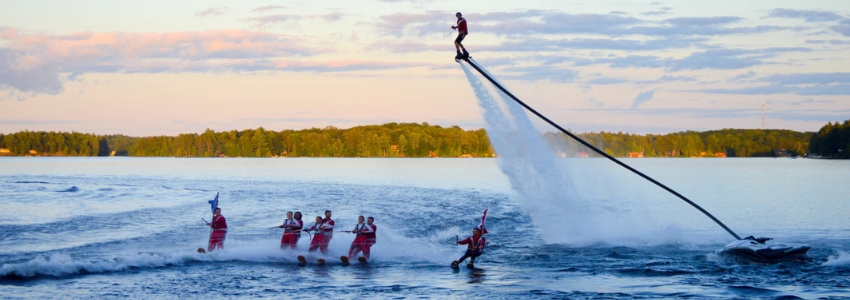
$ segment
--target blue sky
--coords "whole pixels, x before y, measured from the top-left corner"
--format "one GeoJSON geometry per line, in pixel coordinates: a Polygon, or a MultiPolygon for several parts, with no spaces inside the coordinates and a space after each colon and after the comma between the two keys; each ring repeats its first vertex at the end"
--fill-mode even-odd
{"type": "Polygon", "coordinates": [[[614,131],[652,133],[729,128],[761,128],[761,103],[766,103],[766,128],[815,131],[827,122],[850,119],[850,1],[393,1],[359,0],[351,1],[290,1],[279,3],[260,1],[103,1],[0,1],[0,132],[36,130],[153,135],[263,127],[274,130],[332,126],[343,127],[390,122],[420,122],[476,128],[484,127],[474,96],[453,58],[454,12],[461,11],[469,22],[470,35],[464,42],[473,57],[503,81],[517,96],[565,127],[578,131],[614,131]]]}

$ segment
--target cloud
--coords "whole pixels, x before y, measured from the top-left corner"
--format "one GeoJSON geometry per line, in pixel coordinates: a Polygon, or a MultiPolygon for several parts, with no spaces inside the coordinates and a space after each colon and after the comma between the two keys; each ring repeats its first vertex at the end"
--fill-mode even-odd
{"type": "Polygon", "coordinates": [[[380,21],[378,21],[376,25],[380,33],[387,35],[399,37],[409,35],[420,37],[441,32],[451,32],[450,26],[454,24],[452,20],[456,20],[452,14],[444,11],[430,11],[424,14],[410,13],[397,13],[380,17],[380,21]]]}
{"type": "Polygon", "coordinates": [[[336,12],[335,13],[331,13],[319,16],[323,21],[328,22],[332,22],[339,21],[344,15],[344,14],[336,12]]]}
{"type": "Polygon", "coordinates": [[[12,89],[26,93],[58,94],[63,91],[63,83],[85,73],[149,73],[172,72],[243,72],[266,71],[319,72],[344,72],[416,67],[420,65],[407,63],[391,63],[380,61],[344,60],[320,62],[303,61],[302,57],[306,57],[318,50],[305,45],[302,40],[270,33],[240,30],[216,30],[197,32],[155,33],[113,32],[98,33],[84,32],[59,35],[37,34],[23,34],[14,29],[5,29],[0,34],[0,43],[5,43],[6,47],[0,49],[0,89],[12,89]]]}
{"type": "Polygon", "coordinates": [[[770,12],[769,17],[801,19],[807,22],[831,22],[838,21],[839,23],[828,28],[845,36],[850,36],[850,19],[833,12],[826,11],[804,10],[782,9],[775,9],[770,12]]]}
{"type": "Polygon", "coordinates": [[[381,49],[396,53],[424,52],[427,51],[450,51],[454,49],[453,45],[447,43],[443,44],[428,44],[413,42],[379,42],[373,44],[366,48],[368,50],[376,50],[381,49]]]}
{"type": "Polygon", "coordinates": [[[501,76],[506,78],[530,81],[545,79],[554,82],[572,82],[578,73],[578,71],[550,66],[529,66],[525,67],[507,67],[502,70],[512,73],[519,73],[513,75],[501,76]]]}
{"type": "Polygon", "coordinates": [[[829,100],[817,100],[810,98],[800,101],[796,101],[788,103],[789,105],[796,106],[800,106],[808,104],[829,104],[834,103],[837,101],[829,100]]]}
{"type": "Polygon", "coordinates": [[[756,74],[754,71],[748,71],[747,73],[741,74],[738,75],[727,81],[733,82],[745,79],[748,79],[753,77],[757,75],[756,74]]]}
{"type": "Polygon", "coordinates": [[[205,10],[194,13],[196,17],[201,17],[201,18],[205,17],[210,16],[216,17],[224,14],[228,9],[227,7],[223,7],[219,8],[209,8],[205,10]]]}
{"type": "Polygon", "coordinates": [[[635,109],[640,105],[650,100],[654,97],[654,90],[650,90],[652,91],[642,92],[644,93],[639,93],[635,99],[633,99],[633,102],[631,106],[631,109],[635,109]]]}
{"type": "Polygon", "coordinates": [[[581,66],[599,64],[608,65],[614,68],[664,68],[670,71],[713,69],[738,69],[761,65],[770,64],[767,60],[775,57],[779,54],[794,52],[808,52],[812,50],[808,48],[796,47],[798,48],[767,48],[754,50],[734,49],[711,49],[706,51],[693,53],[686,57],[680,59],[664,58],[653,56],[632,55],[624,57],[610,57],[594,59],[574,59],[574,65],[581,66]]]}
{"type": "MultiPolygon", "coordinates": [[[[13,88],[26,93],[37,93],[58,94],[64,90],[60,77],[61,66],[55,63],[40,63],[39,59],[35,56],[0,48],[0,89],[13,88]]],[[[22,95],[14,94],[16,98],[21,99],[22,95]]]]}
{"type": "Polygon", "coordinates": [[[260,13],[264,13],[268,11],[282,9],[286,8],[284,6],[272,5],[267,5],[265,6],[258,7],[252,10],[254,12],[260,13]]]}
{"type": "Polygon", "coordinates": [[[829,28],[836,32],[837,32],[845,36],[850,36],[850,19],[845,19],[837,25],[831,26],[829,28]]]}
{"type": "Polygon", "coordinates": [[[799,10],[778,8],[771,11],[768,16],[778,18],[787,18],[802,19],[807,22],[826,22],[844,20],[844,17],[833,12],[824,11],[804,10],[799,10]]]}
{"type": "Polygon", "coordinates": [[[850,73],[840,73],[814,73],[792,74],[776,74],[761,78],[756,81],[763,82],[768,82],[780,85],[795,85],[814,84],[818,85],[841,84],[850,84],[850,73]]]}
{"type": "Polygon", "coordinates": [[[656,84],[672,82],[680,81],[683,82],[693,82],[698,80],[694,77],[690,76],[675,76],[665,75],[660,78],[655,80],[637,81],[634,83],[639,84],[656,84]]]}
{"type": "Polygon", "coordinates": [[[620,78],[610,78],[605,77],[601,78],[598,78],[587,81],[588,84],[605,85],[616,84],[628,82],[628,80],[620,78]]]}
{"type": "Polygon", "coordinates": [[[603,107],[604,105],[604,103],[600,101],[599,101],[594,97],[591,96],[590,98],[586,98],[587,101],[594,106],[599,107],[603,107]]]}
{"type": "Polygon", "coordinates": [[[696,92],[719,94],[737,94],[760,95],[783,94],[812,95],[850,95],[850,73],[803,73],[799,74],[776,74],[768,76],[755,80],[757,82],[767,82],[771,85],[731,89],[711,89],[697,90],[696,92]]]}
{"type": "Polygon", "coordinates": [[[295,15],[280,14],[276,15],[271,15],[267,16],[255,17],[243,19],[243,21],[253,23],[253,26],[257,28],[266,28],[275,25],[279,23],[283,23],[300,20],[302,16],[295,15]]]}
{"type": "Polygon", "coordinates": [[[647,51],[680,48],[687,48],[697,46],[701,46],[709,40],[705,38],[654,39],[650,40],[616,39],[598,38],[553,39],[532,38],[526,39],[516,39],[503,42],[496,46],[488,46],[478,47],[482,50],[499,51],[539,52],[540,51],[561,51],[573,49],[593,49],[616,50],[647,51]]]}

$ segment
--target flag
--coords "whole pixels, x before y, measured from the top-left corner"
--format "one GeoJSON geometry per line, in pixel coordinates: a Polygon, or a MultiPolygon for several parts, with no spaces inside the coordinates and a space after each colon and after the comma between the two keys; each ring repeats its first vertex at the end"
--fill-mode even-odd
{"type": "Polygon", "coordinates": [[[211,209],[214,214],[215,209],[218,208],[218,200],[219,194],[217,191],[217,193],[214,200],[210,200],[207,202],[211,205],[211,209]]]}
{"type": "Polygon", "coordinates": [[[479,224],[478,228],[482,235],[488,233],[485,227],[485,222],[488,209],[485,209],[485,210],[482,217],[480,225],[479,224]]]}

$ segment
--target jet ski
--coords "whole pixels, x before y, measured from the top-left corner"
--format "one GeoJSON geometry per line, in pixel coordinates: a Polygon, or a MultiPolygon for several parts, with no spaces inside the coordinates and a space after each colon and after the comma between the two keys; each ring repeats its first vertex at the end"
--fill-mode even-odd
{"type": "Polygon", "coordinates": [[[808,261],[807,251],[811,248],[807,246],[795,247],[788,247],[770,246],[765,243],[772,238],[756,238],[751,236],[732,242],[724,247],[721,253],[737,257],[754,262],[770,264],[774,263],[794,261],[808,261]]]}

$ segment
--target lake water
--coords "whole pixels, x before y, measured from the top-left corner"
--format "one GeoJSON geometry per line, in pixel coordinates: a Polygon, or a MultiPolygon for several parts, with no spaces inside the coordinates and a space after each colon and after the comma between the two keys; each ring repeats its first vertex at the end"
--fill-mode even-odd
{"type": "MultiPolygon", "coordinates": [[[[810,262],[763,265],[743,263],[716,253],[733,238],[702,214],[680,200],[603,159],[556,159],[578,193],[562,205],[521,198],[494,159],[305,159],[52,158],[0,157],[0,298],[313,298],[394,297],[519,298],[586,297],[639,298],[697,297],[850,297],[850,183],[850,161],[795,159],[629,159],[624,161],[694,200],[742,236],[767,236],[782,244],[812,246],[810,262]],[[322,267],[311,262],[320,256],[309,254],[311,263],[299,267],[294,257],[306,254],[307,238],[302,238],[296,251],[279,251],[280,228],[286,210],[300,210],[308,221],[331,208],[339,231],[352,228],[358,215],[375,216],[379,236],[369,264],[343,267],[335,258],[346,253],[354,236],[337,232],[330,244],[329,263],[322,267]],[[488,246],[474,269],[452,270],[448,265],[466,249],[452,244],[455,235],[466,236],[479,221],[484,209],[488,209],[488,246]],[[194,249],[205,246],[209,231],[200,219],[211,219],[208,201],[218,193],[229,228],[224,250],[200,255],[194,249]],[[547,212],[559,219],[535,219],[529,211],[547,212]],[[570,212],[571,206],[582,208],[581,216],[570,212]]],[[[541,178],[527,178],[530,184],[541,178]]]]}

